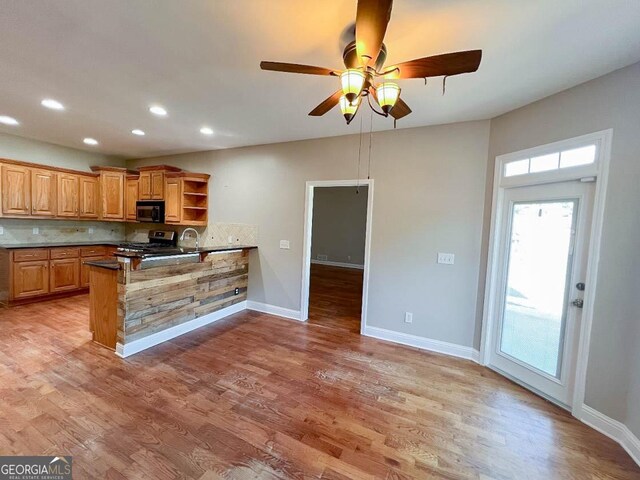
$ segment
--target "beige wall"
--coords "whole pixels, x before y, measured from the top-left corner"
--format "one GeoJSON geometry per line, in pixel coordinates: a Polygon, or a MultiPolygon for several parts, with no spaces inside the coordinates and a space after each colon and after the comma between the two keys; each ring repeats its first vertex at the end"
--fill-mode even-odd
{"type": "MultiPolygon", "coordinates": [[[[31,243],[47,243],[65,241],[112,241],[124,238],[124,225],[108,222],[67,221],[53,220],[30,220],[4,219],[0,218],[0,224],[3,228],[3,233],[0,237],[0,244],[31,243]],[[33,226],[39,226],[39,235],[34,235],[32,231],[33,226]],[[93,233],[89,235],[89,228],[93,228],[93,233]]],[[[24,161],[51,166],[67,168],[83,171],[90,171],[90,165],[102,165],[125,166],[124,160],[103,155],[64,147],[11,135],[0,133],[0,158],[24,161]]]]}
{"type": "Polygon", "coordinates": [[[90,171],[90,166],[98,165],[125,166],[125,161],[119,158],[65,147],[7,134],[0,133],[0,158],[10,159],[84,171],[90,171]]]}
{"type": "Polygon", "coordinates": [[[327,255],[327,261],[358,265],[364,265],[364,257],[366,233],[367,203],[368,190],[366,186],[357,188],[353,187],[318,187],[314,189],[311,259],[319,260],[318,255],[327,255]]]}
{"type": "MultiPolygon", "coordinates": [[[[638,297],[640,290],[640,214],[640,63],[626,68],[552,96],[492,120],[488,172],[493,172],[493,160],[498,155],[610,128],[614,130],[609,180],[606,204],[588,371],[586,401],[588,405],[617,420],[629,423],[633,419],[634,434],[640,435],[640,373],[637,354],[640,349],[640,336],[634,334],[640,320],[638,297]],[[631,365],[635,355],[635,368],[631,365]]],[[[485,216],[485,245],[488,232],[488,220],[485,216]]],[[[487,191],[492,191],[489,181],[487,191]]]]}
{"type": "MultiPolygon", "coordinates": [[[[473,343],[476,301],[480,263],[480,246],[489,132],[489,121],[478,121],[458,124],[381,132],[373,135],[372,177],[375,181],[374,193],[368,324],[374,326],[467,346],[473,343]],[[437,251],[456,253],[456,264],[452,266],[436,264],[437,251]],[[404,311],[414,312],[413,324],[404,323],[404,311]]],[[[295,310],[300,310],[305,182],[311,180],[353,179],[356,175],[358,136],[340,137],[190,154],[129,162],[129,166],[164,163],[211,174],[210,222],[236,222],[258,226],[259,252],[254,255],[250,276],[249,299],[295,310]],[[291,240],[291,250],[278,249],[280,239],[291,240]]]]}

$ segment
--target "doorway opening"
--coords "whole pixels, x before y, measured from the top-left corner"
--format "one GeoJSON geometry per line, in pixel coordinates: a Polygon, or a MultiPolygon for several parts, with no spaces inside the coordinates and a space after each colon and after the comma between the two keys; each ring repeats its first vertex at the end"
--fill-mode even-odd
{"type": "Polygon", "coordinates": [[[307,182],[306,217],[305,225],[302,296],[302,319],[312,324],[348,332],[359,333],[363,330],[366,316],[366,309],[373,180],[349,181],[307,182]]]}

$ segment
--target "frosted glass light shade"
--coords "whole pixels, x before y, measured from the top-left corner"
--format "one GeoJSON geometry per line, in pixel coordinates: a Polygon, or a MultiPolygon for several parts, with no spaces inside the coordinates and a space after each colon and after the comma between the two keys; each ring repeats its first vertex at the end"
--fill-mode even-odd
{"type": "Polygon", "coordinates": [[[355,115],[358,109],[360,102],[360,98],[356,96],[356,101],[352,103],[347,99],[346,95],[342,95],[340,99],[340,107],[348,125],[355,115]]]}
{"type": "Polygon", "coordinates": [[[376,92],[377,100],[384,113],[387,115],[396,103],[399,97],[400,89],[398,85],[392,82],[386,82],[381,84],[376,87],[376,92]]]}
{"type": "Polygon", "coordinates": [[[365,82],[365,76],[363,72],[357,69],[346,69],[340,76],[343,93],[349,102],[354,102],[362,90],[365,82]]]}

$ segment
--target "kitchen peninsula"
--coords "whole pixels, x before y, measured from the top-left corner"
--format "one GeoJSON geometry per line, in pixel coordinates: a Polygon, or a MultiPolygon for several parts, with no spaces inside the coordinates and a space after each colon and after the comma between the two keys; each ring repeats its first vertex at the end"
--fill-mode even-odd
{"type": "MultiPolygon", "coordinates": [[[[115,259],[86,262],[90,269],[90,326],[94,341],[114,350],[120,356],[125,357],[209,323],[219,318],[221,311],[245,301],[247,296],[249,253],[255,246],[232,245],[223,247],[177,248],[158,253],[130,252],[115,252],[115,259]]],[[[234,312],[226,309],[224,315],[234,312]]]]}

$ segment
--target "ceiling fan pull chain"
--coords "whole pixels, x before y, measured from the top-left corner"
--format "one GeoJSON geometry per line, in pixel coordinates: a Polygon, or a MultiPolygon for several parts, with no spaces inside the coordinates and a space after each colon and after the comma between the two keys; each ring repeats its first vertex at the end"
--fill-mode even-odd
{"type": "Polygon", "coordinates": [[[398,128],[397,127],[397,120],[398,119],[394,118],[394,129],[398,128]]]}
{"type": "Polygon", "coordinates": [[[446,81],[448,77],[449,76],[444,76],[443,81],[443,91],[442,95],[444,96],[446,92],[446,81]]]}
{"type": "Polygon", "coordinates": [[[372,135],[373,117],[373,113],[374,112],[370,111],[370,123],[369,142],[368,163],[368,169],[367,178],[370,179],[371,169],[371,162],[372,140],[372,135]]]}
{"type": "Polygon", "coordinates": [[[424,83],[426,87],[427,85],[427,77],[424,77],[424,83]]]}
{"type": "Polygon", "coordinates": [[[361,113],[360,118],[360,132],[359,139],[358,158],[357,175],[356,194],[359,194],[359,182],[360,176],[361,154],[362,145],[363,133],[363,116],[361,113]]]}

